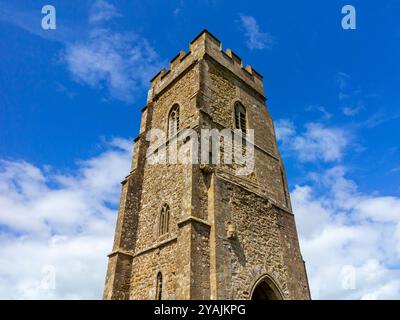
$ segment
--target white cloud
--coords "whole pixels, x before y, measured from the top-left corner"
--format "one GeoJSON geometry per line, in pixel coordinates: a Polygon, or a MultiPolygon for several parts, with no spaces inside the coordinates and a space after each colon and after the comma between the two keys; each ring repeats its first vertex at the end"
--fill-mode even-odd
{"type": "Polygon", "coordinates": [[[320,123],[312,122],[305,124],[305,132],[298,134],[293,123],[289,120],[285,119],[281,119],[276,122],[276,129],[277,137],[282,143],[283,151],[293,152],[298,157],[300,161],[306,162],[319,161],[329,162],[342,160],[345,148],[349,145],[349,135],[342,128],[327,127],[320,123]]]}
{"type": "Polygon", "coordinates": [[[133,102],[135,97],[138,92],[148,87],[150,78],[158,71],[161,65],[158,59],[158,55],[150,45],[147,40],[136,35],[130,34],[113,33],[108,30],[102,29],[93,29],[88,40],[68,45],[63,56],[68,68],[75,80],[96,88],[102,88],[106,87],[113,98],[128,102],[133,102]]]}
{"type": "MultiPolygon", "coordinates": [[[[148,87],[149,81],[154,74],[158,72],[162,65],[158,55],[147,40],[137,34],[126,32],[115,32],[109,29],[104,28],[96,24],[89,28],[89,36],[78,41],[66,43],[66,47],[62,55],[63,60],[66,64],[71,74],[76,81],[83,83],[95,88],[105,88],[111,97],[123,101],[130,103],[134,101],[136,95],[148,87]]],[[[95,2],[90,11],[89,20],[92,24],[108,20],[113,18],[119,15],[114,7],[103,0],[95,2]]]]}
{"type": "Polygon", "coordinates": [[[344,167],[335,167],[316,177],[315,181],[321,182],[314,185],[296,186],[291,194],[293,207],[297,222],[303,256],[306,261],[311,290],[314,299],[400,299],[400,293],[400,212],[400,198],[383,196],[376,196],[360,193],[357,189],[357,185],[352,181],[345,178],[345,172],[344,167]],[[353,274],[354,288],[346,286],[346,277],[352,278],[353,274]],[[348,270],[348,266],[354,270],[354,274],[348,270]]]}
{"type": "Polygon", "coordinates": [[[280,119],[275,122],[275,132],[278,140],[286,140],[291,138],[296,134],[296,130],[295,126],[291,120],[287,119],[280,119]]]}
{"type": "Polygon", "coordinates": [[[362,108],[361,106],[356,106],[358,107],[344,107],[342,110],[344,115],[349,116],[353,116],[358,114],[362,108]]]}
{"type": "Polygon", "coordinates": [[[106,256],[111,249],[120,189],[120,182],[129,170],[131,155],[131,147],[129,141],[122,139],[114,139],[106,145],[106,150],[98,156],[78,163],[78,168],[72,173],[64,174],[51,169],[43,169],[23,161],[0,161],[0,298],[21,299],[71,299],[101,299],[107,262],[106,256]],[[49,280],[55,275],[55,287],[49,284],[49,280]]]}
{"type": "MultiPolygon", "coordinates": [[[[91,6],[88,13],[88,21],[63,21],[63,27],[50,32],[43,30],[37,22],[37,12],[18,7],[11,3],[0,3],[0,20],[17,26],[31,33],[48,40],[60,42],[62,48],[59,60],[65,65],[75,81],[97,89],[104,90],[108,98],[112,98],[130,103],[134,102],[139,94],[148,89],[149,81],[161,68],[164,63],[146,38],[134,32],[127,32],[113,31],[110,27],[106,27],[104,23],[121,16],[113,5],[104,0],[97,0],[91,6]]],[[[65,85],[56,89],[70,95],[65,85]]]]}
{"type": "Polygon", "coordinates": [[[240,20],[241,24],[245,31],[245,35],[247,39],[246,43],[249,49],[253,50],[256,49],[271,49],[273,45],[274,41],[273,37],[268,33],[261,32],[256,20],[253,16],[242,14],[240,14],[240,20]]]}
{"type": "Polygon", "coordinates": [[[89,22],[92,23],[97,23],[110,20],[117,17],[121,16],[113,5],[103,0],[97,0],[92,6],[90,9],[89,14],[89,22]]]}
{"type": "Polygon", "coordinates": [[[344,107],[342,107],[342,111],[344,115],[349,117],[353,117],[357,115],[363,110],[366,109],[360,99],[359,101],[355,102],[352,104],[348,102],[347,101],[344,107]]]}

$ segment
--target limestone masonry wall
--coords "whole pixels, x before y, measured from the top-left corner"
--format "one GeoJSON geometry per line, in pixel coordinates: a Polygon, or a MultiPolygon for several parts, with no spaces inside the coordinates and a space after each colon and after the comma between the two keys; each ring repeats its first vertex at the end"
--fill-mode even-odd
{"type": "MultiPolygon", "coordinates": [[[[162,299],[309,299],[308,281],[299,245],[294,217],[292,213],[285,171],[277,146],[273,122],[265,103],[266,99],[261,75],[250,66],[244,66],[240,57],[230,49],[222,50],[221,42],[205,29],[192,41],[188,52],[182,51],[170,61],[169,70],[163,69],[152,79],[146,106],[142,110],[142,116],[139,135],[135,140],[131,171],[122,183],[121,196],[113,248],[110,254],[104,292],[104,299],[156,299],[159,292],[162,299]],[[254,130],[254,171],[245,176],[238,176],[235,170],[239,164],[194,164],[151,163],[146,155],[151,142],[145,137],[153,129],[161,129],[167,137],[169,112],[175,104],[179,104],[179,130],[190,128],[198,132],[202,129],[235,129],[234,108],[236,102],[242,103],[246,113],[245,128],[254,130]],[[164,205],[169,206],[169,220],[161,220],[161,210],[164,205]],[[161,221],[167,221],[168,229],[160,233],[161,221]]],[[[161,142],[157,150],[153,150],[153,156],[161,157],[163,147],[172,144],[176,135],[161,142]]],[[[178,142],[179,147],[193,142],[192,138],[178,142]]]]}

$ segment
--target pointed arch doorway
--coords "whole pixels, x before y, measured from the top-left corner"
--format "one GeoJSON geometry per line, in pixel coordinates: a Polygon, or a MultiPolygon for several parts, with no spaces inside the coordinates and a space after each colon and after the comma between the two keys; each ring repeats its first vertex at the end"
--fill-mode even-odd
{"type": "Polygon", "coordinates": [[[263,276],[256,282],[251,293],[251,300],[283,300],[283,297],[274,281],[268,276],[263,276]]]}

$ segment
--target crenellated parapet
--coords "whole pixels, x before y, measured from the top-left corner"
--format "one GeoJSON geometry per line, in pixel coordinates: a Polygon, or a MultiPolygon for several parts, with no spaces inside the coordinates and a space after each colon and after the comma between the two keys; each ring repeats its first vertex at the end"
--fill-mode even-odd
{"type": "Polygon", "coordinates": [[[203,30],[200,34],[191,41],[188,53],[181,50],[170,62],[168,71],[165,67],[150,80],[151,84],[148,97],[148,103],[158,95],[172,82],[188,69],[200,60],[204,58],[210,58],[229,70],[264,97],[263,76],[249,65],[244,66],[242,59],[234,52],[229,48],[223,51],[221,42],[207,30],[203,30]]]}

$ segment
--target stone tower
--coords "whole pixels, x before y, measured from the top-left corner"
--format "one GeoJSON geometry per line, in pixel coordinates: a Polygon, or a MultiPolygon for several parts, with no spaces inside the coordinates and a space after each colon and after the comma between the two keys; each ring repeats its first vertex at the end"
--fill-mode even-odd
{"type": "Polygon", "coordinates": [[[123,182],[113,249],[110,254],[104,292],[104,299],[309,299],[310,295],[304,262],[301,256],[295,222],[291,206],[284,167],[278,151],[272,119],[266,107],[262,76],[250,66],[243,67],[241,58],[229,49],[222,51],[221,41],[204,29],[190,44],[190,52],[181,51],[171,62],[169,70],[162,69],[151,81],[147,104],[142,110],[140,133],[136,139],[131,171],[123,182]],[[178,139],[179,133],[187,129],[200,133],[201,129],[254,130],[253,156],[255,169],[247,175],[238,175],[234,164],[188,163],[150,163],[149,156],[156,156],[175,141],[179,147],[192,142],[193,136],[178,139]],[[168,137],[156,146],[148,138],[151,129],[160,129],[168,137]]]}

